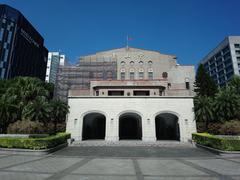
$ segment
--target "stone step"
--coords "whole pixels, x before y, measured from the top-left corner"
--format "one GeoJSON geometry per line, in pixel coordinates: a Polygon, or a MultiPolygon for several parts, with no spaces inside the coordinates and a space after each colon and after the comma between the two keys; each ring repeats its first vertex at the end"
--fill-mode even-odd
{"type": "Polygon", "coordinates": [[[192,144],[190,143],[181,142],[177,141],[159,141],[151,142],[132,140],[111,141],[97,140],[86,140],[84,141],[75,141],[69,146],[141,146],[158,147],[176,147],[184,146],[184,147],[188,146],[192,146],[192,144]]]}

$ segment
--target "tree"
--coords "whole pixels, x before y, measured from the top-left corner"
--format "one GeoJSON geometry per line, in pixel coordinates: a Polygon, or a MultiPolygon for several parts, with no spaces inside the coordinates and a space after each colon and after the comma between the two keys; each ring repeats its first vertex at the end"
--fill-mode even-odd
{"type": "Polygon", "coordinates": [[[232,88],[235,93],[240,96],[240,76],[236,75],[234,75],[231,79],[228,84],[229,87],[232,88]]]}
{"type": "Polygon", "coordinates": [[[66,116],[69,111],[69,106],[65,103],[59,100],[53,100],[50,102],[51,110],[52,110],[51,113],[51,118],[54,125],[54,132],[56,133],[57,128],[57,124],[60,123],[64,122],[66,118],[66,116]]]}
{"type": "Polygon", "coordinates": [[[222,89],[216,94],[215,101],[214,105],[216,114],[219,120],[220,119],[222,121],[232,120],[233,119],[238,118],[238,113],[240,110],[240,96],[237,95],[231,87],[226,87],[222,89]]]}
{"type": "Polygon", "coordinates": [[[38,96],[36,99],[31,102],[30,102],[24,107],[22,115],[23,117],[23,119],[28,119],[34,121],[40,121],[44,123],[46,125],[48,123],[48,119],[50,118],[51,107],[48,102],[46,98],[41,96],[38,96]]]}
{"type": "Polygon", "coordinates": [[[196,92],[197,96],[208,96],[212,97],[217,93],[218,89],[214,81],[213,80],[206,71],[203,65],[204,64],[200,64],[197,71],[196,78],[194,86],[195,86],[195,90],[194,91],[196,92]]]}
{"type": "Polygon", "coordinates": [[[208,128],[208,125],[211,120],[213,120],[214,113],[213,110],[213,102],[212,98],[205,96],[196,96],[194,100],[194,104],[195,118],[197,122],[205,122],[205,129],[207,132],[208,128]]]}
{"type": "Polygon", "coordinates": [[[10,123],[16,118],[17,114],[16,115],[17,109],[17,105],[16,107],[15,102],[16,96],[13,96],[9,97],[5,95],[2,95],[0,98],[0,132],[2,133],[6,133],[7,128],[10,123]]]}
{"type": "Polygon", "coordinates": [[[10,96],[15,96],[17,97],[16,102],[19,108],[18,109],[18,119],[22,119],[22,115],[23,111],[24,108],[38,97],[44,97],[44,98],[49,96],[49,93],[42,85],[43,82],[39,79],[30,77],[17,77],[13,79],[6,92],[7,95],[10,96]]]}

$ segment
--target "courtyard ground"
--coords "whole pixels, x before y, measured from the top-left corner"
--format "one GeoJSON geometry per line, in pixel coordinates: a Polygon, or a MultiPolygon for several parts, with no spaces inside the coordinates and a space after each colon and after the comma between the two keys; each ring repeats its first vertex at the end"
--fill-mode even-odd
{"type": "Polygon", "coordinates": [[[94,146],[90,147],[86,146],[79,146],[71,147],[71,146],[49,155],[40,156],[22,155],[12,155],[0,154],[0,180],[40,180],[44,179],[51,180],[55,180],[59,179],[66,180],[141,180],[173,180],[171,179],[181,180],[185,179],[190,180],[198,180],[202,179],[206,180],[225,179],[229,179],[240,180],[240,157],[222,157],[201,149],[189,146],[155,147],[104,147],[94,146]]]}

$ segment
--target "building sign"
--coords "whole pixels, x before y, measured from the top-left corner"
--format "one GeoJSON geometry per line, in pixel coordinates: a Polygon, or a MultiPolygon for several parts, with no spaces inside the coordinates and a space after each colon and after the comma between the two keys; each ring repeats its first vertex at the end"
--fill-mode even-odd
{"type": "Polygon", "coordinates": [[[31,44],[33,44],[37,47],[39,47],[39,44],[28,34],[25,30],[21,29],[21,35],[31,44]]]}

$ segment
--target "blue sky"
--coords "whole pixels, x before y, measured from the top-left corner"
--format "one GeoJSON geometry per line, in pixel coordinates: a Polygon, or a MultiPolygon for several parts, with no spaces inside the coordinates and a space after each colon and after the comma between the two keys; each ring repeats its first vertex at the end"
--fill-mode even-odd
{"type": "Polygon", "coordinates": [[[239,14],[240,0],[41,0],[37,1],[31,0],[2,0],[1,2],[9,5],[21,11],[24,15],[44,37],[46,47],[51,51],[56,51],[60,50],[68,56],[72,63],[76,62],[79,56],[86,55],[100,51],[112,49],[126,46],[126,38],[127,34],[134,39],[129,43],[131,47],[141,48],[160,51],[161,53],[177,55],[179,64],[195,64],[228,35],[240,35],[240,25],[239,14]]]}

